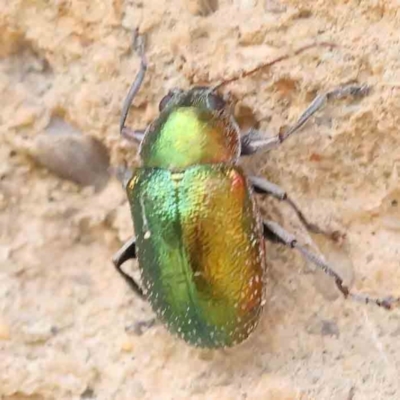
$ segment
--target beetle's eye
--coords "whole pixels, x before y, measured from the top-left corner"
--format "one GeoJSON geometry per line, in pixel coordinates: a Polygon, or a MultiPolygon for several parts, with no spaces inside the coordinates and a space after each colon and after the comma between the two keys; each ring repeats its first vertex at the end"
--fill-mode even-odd
{"type": "Polygon", "coordinates": [[[207,97],[208,106],[212,109],[217,110],[221,110],[225,108],[226,107],[226,103],[224,99],[220,96],[219,95],[210,93],[207,97]]]}
{"type": "Polygon", "coordinates": [[[163,97],[159,104],[159,112],[160,112],[165,109],[165,108],[170,100],[174,97],[175,93],[171,91],[169,91],[167,95],[163,97]]]}

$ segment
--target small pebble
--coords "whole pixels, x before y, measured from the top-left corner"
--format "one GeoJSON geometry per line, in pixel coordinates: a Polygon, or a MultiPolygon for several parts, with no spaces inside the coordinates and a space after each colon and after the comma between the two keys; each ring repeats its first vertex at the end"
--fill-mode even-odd
{"type": "MultiPolygon", "coordinates": [[[[0,244],[0,262],[4,262],[8,260],[10,256],[11,251],[10,247],[6,246],[1,246],[0,244]]],[[[1,195],[0,198],[1,200],[1,195]]]]}
{"type": "Polygon", "coordinates": [[[53,336],[54,336],[52,327],[45,322],[37,321],[23,327],[21,330],[22,337],[24,342],[30,344],[44,343],[48,340],[53,336]]]}
{"type": "Polygon", "coordinates": [[[124,337],[124,338],[121,343],[121,350],[125,352],[130,352],[132,351],[134,347],[132,339],[128,337],[124,337]]]}
{"type": "Polygon", "coordinates": [[[34,159],[34,160],[54,174],[64,179],[69,180],[82,186],[93,186],[97,191],[103,188],[107,182],[109,177],[109,158],[107,150],[101,142],[94,138],[82,135],[64,122],[56,119],[50,125],[46,133],[37,136],[35,141],[29,153],[34,159]]]}
{"type": "Polygon", "coordinates": [[[317,316],[311,318],[308,322],[307,328],[306,329],[309,334],[325,336],[329,336],[340,337],[340,331],[336,321],[332,320],[319,319],[317,316]]]}
{"type": "Polygon", "coordinates": [[[35,121],[40,113],[40,109],[33,107],[24,107],[17,110],[14,115],[11,123],[10,126],[14,128],[18,127],[19,128],[25,127],[33,125],[35,121]]]}
{"type": "Polygon", "coordinates": [[[207,16],[215,12],[218,8],[218,0],[185,0],[185,3],[189,12],[194,15],[201,16],[207,16]]]}
{"type": "Polygon", "coordinates": [[[10,326],[4,322],[5,321],[0,320],[0,340],[9,340],[11,336],[10,330],[10,326]]]}
{"type": "Polygon", "coordinates": [[[242,10],[248,9],[252,9],[256,7],[257,3],[257,0],[236,0],[236,3],[238,7],[242,10]]]}
{"type": "Polygon", "coordinates": [[[278,0],[265,0],[264,3],[264,7],[265,11],[272,13],[282,13],[286,11],[287,7],[278,0]]]}

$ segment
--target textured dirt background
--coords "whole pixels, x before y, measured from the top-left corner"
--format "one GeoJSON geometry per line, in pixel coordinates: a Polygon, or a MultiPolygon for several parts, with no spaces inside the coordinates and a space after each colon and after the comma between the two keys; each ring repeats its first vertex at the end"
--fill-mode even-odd
{"type": "Polygon", "coordinates": [[[400,40],[400,3],[396,0],[321,0],[307,4],[298,0],[229,0],[211,1],[147,0],[68,0],[2,0],[0,10],[0,370],[0,398],[5,400],[80,399],[249,399],[254,400],[323,399],[348,400],[400,398],[399,369],[400,314],[353,303],[336,296],[331,283],[308,268],[302,258],[280,246],[268,246],[270,274],[266,308],[256,333],[238,348],[215,352],[193,349],[173,337],[159,324],[148,327],[153,315],[148,306],[137,299],[113,269],[110,257],[133,231],[124,192],[112,171],[120,165],[137,165],[136,147],[118,138],[118,122],[122,101],[140,63],[130,49],[131,31],[135,26],[148,35],[147,55],[150,65],[146,81],[130,112],[130,126],[145,127],[157,114],[158,102],[170,87],[188,87],[196,82],[217,82],[223,77],[252,67],[317,39],[337,43],[337,49],[317,48],[226,88],[239,100],[236,110],[244,126],[254,121],[269,135],[292,123],[316,93],[353,81],[371,84],[374,91],[362,101],[340,100],[326,108],[298,135],[273,152],[258,155],[244,164],[246,169],[269,178],[287,189],[309,218],[331,229],[339,229],[347,236],[341,246],[307,235],[286,205],[260,201],[262,210],[301,236],[306,243],[319,248],[360,291],[400,294],[400,40]],[[111,176],[107,183],[107,157],[87,137],[99,138],[110,154],[111,176]],[[96,184],[96,190],[60,178],[67,175],[84,184],[96,184]],[[48,168],[39,167],[32,159],[40,159],[48,168]]]}

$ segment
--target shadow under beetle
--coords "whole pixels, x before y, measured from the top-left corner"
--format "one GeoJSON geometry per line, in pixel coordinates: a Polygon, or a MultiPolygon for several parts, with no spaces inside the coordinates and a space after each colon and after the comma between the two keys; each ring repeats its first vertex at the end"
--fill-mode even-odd
{"type": "MultiPolygon", "coordinates": [[[[143,81],[147,67],[143,38],[137,37],[136,47],[141,58],[141,67],[124,103],[120,126],[121,135],[140,142],[141,167],[134,170],[126,188],[133,219],[136,237],[128,241],[114,257],[113,261],[117,269],[135,292],[150,303],[158,318],[174,333],[190,344],[201,347],[216,348],[235,345],[246,339],[256,326],[262,309],[265,284],[265,256],[264,239],[284,244],[299,251],[306,259],[331,276],[345,297],[390,309],[400,301],[396,297],[374,298],[350,291],[341,278],[323,259],[298,243],[297,239],[273,221],[261,221],[252,192],[274,196],[290,205],[308,230],[326,234],[314,224],[310,224],[294,203],[282,189],[260,177],[246,177],[237,163],[239,157],[277,146],[302,127],[306,122],[328,99],[349,96],[365,96],[369,87],[349,85],[318,96],[303,113],[295,125],[276,137],[266,139],[255,130],[241,136],[238,126],[225,101],[216,91],[222,86],[289,57],[283,56],[243,74],[225,81],[214,87],[195,87],[187,91],[173,89],[160,101],[158,118],[144,131],[133,131],[124,126],[129,108],[143,81]],[[120,267],[127,259],[138,258],[141,275],[141,286],[120,267]]],[[[299,48],[294,55],[316,46],[329,44],[320,43],[299,48]]]]}

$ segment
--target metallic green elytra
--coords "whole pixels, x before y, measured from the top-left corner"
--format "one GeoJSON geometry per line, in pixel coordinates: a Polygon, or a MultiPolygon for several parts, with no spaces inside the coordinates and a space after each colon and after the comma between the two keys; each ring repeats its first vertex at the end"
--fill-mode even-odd
{"type": "Polygon", "coordinates": [[[264,243],[261,226],[249,184],[236,162],[240,151],[239,131],[235,123],[223,107],[218,109],[214,103],[222,104],[222,100],[201,87],[175,94],[161,112],[160,117],[151,125],[146,133],[140,148],[142,167],[135,170],[126,187],[133,217],[136,239],[136,249],[145,296],[160,320],[164,322],[169,330],[193,345],[212,348],[232,345],[243,341],[255,329],[262,305],[264,274],[264,243]]]}

